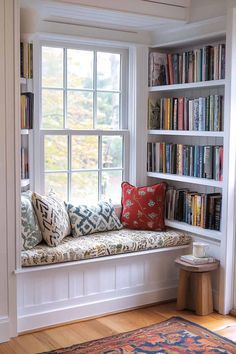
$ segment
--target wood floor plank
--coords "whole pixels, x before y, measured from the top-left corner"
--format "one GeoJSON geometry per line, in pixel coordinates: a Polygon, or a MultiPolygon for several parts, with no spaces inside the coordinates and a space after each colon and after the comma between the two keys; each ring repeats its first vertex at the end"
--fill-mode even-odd
{"type": "Polygon", "coordinates": [[[0,344],[0,354],[34,354],[72,345],[109,336],[147,326],[160,322],[174,316],[182,317],[188,320],[201,325],[229,339],[236,341],[236,317],[230,316],[223,316],[215,313],[205,316],[197,316],[193,311],[176,311],[176,303],[169,303],[167,304],[162,304],[111,315],[89,320],[46,329],[29,334],[22,335],[12,339],[6,343],[0,344]]]}

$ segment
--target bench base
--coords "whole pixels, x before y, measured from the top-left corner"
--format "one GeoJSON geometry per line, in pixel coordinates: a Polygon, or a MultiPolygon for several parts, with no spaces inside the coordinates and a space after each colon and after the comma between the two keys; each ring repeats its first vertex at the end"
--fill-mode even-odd
{"type": "Polygon", "coordinates": [[[53,325],[107,314],[175,298],[177,293],[178,273],[174,261],[180,255],[189,253],[191,246],[178,246],[180,247],[163,248],[150,251],[133,253],[76,262],[66,263],[48,266],[40,266],[23,269],[16,271],[18,287],[18,333],[53,325]]]}

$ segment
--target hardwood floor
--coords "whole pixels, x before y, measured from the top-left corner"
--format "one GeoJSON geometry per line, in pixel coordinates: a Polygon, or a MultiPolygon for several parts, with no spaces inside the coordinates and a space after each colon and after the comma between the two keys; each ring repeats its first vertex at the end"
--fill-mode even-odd
{"type": "Polygon", "coordinates": [[[0,344],[0,354],[33,354],[68,346],[78,343],[96,339],[132,330],[160,322],[173,316],[180,316],[203,326],[215,332],[232,340],[236,341],[236,317],[228,316],[223,316],[216,313],[206,316],[198,316],[190,311],[177,311],[175,302],[174,303],[162,304],[140,309],[125,312],[85,321],[47,329],[32,333],[19,336],[6,343],[0,344]]]}

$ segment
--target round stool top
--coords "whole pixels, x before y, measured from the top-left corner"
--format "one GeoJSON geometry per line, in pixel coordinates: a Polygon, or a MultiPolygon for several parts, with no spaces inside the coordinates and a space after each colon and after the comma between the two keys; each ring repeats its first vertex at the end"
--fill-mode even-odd
{"type": "Polygon", "coordinates": [[[201,264],[196,265],[188,263],[177,258],[175,261],[176,264],[182,269],[186,271],[195,272],[207,272],[212,271],[217,269],[220,263],[217,259],[216,261],[211,263],[201,264]]]}

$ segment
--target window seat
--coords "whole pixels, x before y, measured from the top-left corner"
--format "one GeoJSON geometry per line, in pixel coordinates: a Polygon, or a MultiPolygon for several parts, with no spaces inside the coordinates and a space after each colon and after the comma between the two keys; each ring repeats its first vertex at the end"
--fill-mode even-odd
{"type": "Polygon", "coordinates": [[[50,247],[43,243],[30,250],[22,251],[21,255],[22,267],[28,267],[32,266],[53,264],[65,262],[76,261],[95,258],[127,253],[134,252],[146,251],[160,248],[181,246],[189,244],[191,241],[191,237],[188,233],[171,229],[162,232],[154,231],[142,231],[138,230],[122,229],[122,230],[99,233],[75,238],[71,236],[66,237],[57,247],[50,247]]]}

